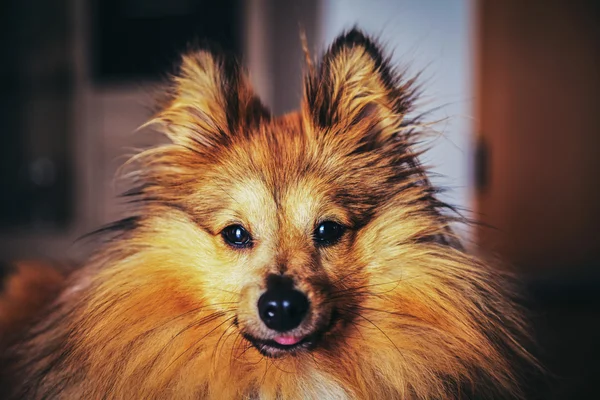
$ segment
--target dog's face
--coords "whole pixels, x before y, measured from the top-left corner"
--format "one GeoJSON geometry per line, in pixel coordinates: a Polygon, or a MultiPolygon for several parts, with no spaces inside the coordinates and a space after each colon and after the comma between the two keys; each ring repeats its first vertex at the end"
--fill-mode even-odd
{"type": "Polygon", "coordinates": [[[272,142],[255,137],[235,144],[223,153],[223,162],[215,167],[215,177],[203,190],[215,191],[220,197],[219,205],[206,220],[219,259],[227,261],[226,270],[231,279],[222,283],[222,289],[239,294],[239,301],[236,313],[237,324],[242,334],[265,355],[273,356],[311,347],[335,324],[336,308],[334,298],[336,283],[343,275],[359,271],[354,249],[356,232],[361,221],[343,201],[344,175],[332,165],[337,163],[334,153],[323,163],[323,149],[307,138],[300,119],[291,116],[283,123],[263,126],[265,138],[274,138],[272,142]]]}
{"type": "MultiPolygon", "coordinates": [[[[206,271],[206,279],[215,282],[225,291],[224,302],[228,293],[240,293],[236,317],[238,326],[244,336],[264,354],[282,356],[287,352],[313,348],[336,323],[341,311],[353,308],[357,301],[352,293],[340,294],[349,285],[366,285],[365,265],[357,250],[357,235],[370,218],[378,201],[368,183],[372,178],[356,159],[361,157],[345,155],[332,145],[317,139],[299,116],[291,115],[281,120],[262,125],[247,138],[236,140],[226,149],[222,149],[217,164],[212,167],[211,177],[196,190],[210,195],[199,194],[196,209],[211,210],[199,221],[209,233],[215,255],[224,265],[219,274],[226,273],[229,279],[211,278],[212,271],[206,271]]],[[[383,160],[372,159],[384,169],[383,160]]]]}

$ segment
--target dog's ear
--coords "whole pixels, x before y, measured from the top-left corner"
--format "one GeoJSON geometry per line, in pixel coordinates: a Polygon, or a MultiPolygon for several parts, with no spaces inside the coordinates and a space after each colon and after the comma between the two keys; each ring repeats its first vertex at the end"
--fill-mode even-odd
{"type": "Polygon", "coordinates": [[[371,39],[356,28],[338,37],[323,57],[319,65],[309,70],[304,83],[303,113],[317,133],[341,136],[355,143],[376,142],[388,139],[400,132],[403,117],[410,111],[415,93],[413,81],[403,82],[401,76],[393,71],[378,45],[371,39]]]}
{"type": "Polygon", "coordinates": [[[215,51],[197,50],[185,54],[182,58],[179,70],[172,79],[172,87],[158,114],[149,124],[159,124],[163,131],[173,142],[200,150],[213,148],[227,143],[228,139],[236,135],[241,134],[258,125],[262,119],[269,118],[269,113],[255,94],[241,66],[234,58],[215,51]]]}

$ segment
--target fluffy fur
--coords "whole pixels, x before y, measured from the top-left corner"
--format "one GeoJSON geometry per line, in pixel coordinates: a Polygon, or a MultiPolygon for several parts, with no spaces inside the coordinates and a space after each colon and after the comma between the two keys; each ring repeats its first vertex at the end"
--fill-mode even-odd
{"type": "Polygon", "coordinates": [[[115,235],[85,266],[73,274],[66,289],[6,354],[5,388],[12,398],[349,399],[411,399],[502,398],[521,397],[517,364],[534,362],[520,344],[526,333],[519,312],[511,302],[505,278],[463,250],[449,228],[454,219],[446,215],[412,149],[419,135],[416,123],[408,119],[414,95],[414,84],[392,69],[377,44],[356,29],[339,36],[317,66],[307,68],[301,110],[275,119],[257,98],[236,61],[204,49],[185,55],[166,104],[151,122],[170,139],[169,143],[134,156],[136,188],[129,192],[134,204],[132,216],[111,227],[115,235]],[[302,332],[321,331],[313,349],[301,349],[274,359],[263,355],[244,336],[267,337],[271,334],[257,316],[256,301],[265,288],[268,273],[287,275],[310,298],[311,310],[302,332]],[[338,244],[320,249],[313,242],[314,227],[322,220],[335,220],[348,228],[338,244]],[[251,248],[235,249],[225,243],[220,232],[231,223],[243,224],[255,238],[251,248]]]}

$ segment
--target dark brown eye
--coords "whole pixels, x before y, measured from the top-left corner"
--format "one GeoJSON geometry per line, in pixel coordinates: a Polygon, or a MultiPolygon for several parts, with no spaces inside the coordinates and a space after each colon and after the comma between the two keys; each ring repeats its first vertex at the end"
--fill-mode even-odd
{"type": "Polygon", "coordinates": [[[238,248],[243,248],[251,246],[252,241],[251,237],[248,231],[242,226],[238,224],[234,224],[226,227],[221,233],[222,236],[226,243],[233,247],[238,248]]]}
{"type": "Polygon", "coordinates": [[[314,232],[314,238],[317,245],[322,246],[329,246],[335,244],[343,235],[345,231],[345,227],[333,221],[324,221],[319,224],[316,228],[314,232]]]}

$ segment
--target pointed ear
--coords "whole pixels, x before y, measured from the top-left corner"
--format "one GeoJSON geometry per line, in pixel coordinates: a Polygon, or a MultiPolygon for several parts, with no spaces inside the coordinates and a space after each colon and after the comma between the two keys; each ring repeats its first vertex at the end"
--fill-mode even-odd
{"type": "Polygon", "coordinates": [[[175,143],[189,146],[197,150],[208,149],[227,142],[233,135],[241,134],[260,123],[260,120],[269,118],[269,112],[254,93],[242,68],[235,59],[213,51],[200,50],[184,54],[178,73],[172,79],[171,91],[163,108],[150,123],[160,125],[165,134],[175,143]]]}
{"type": "Polygon", "coordinates": [[[319,65],[310,71],[305,79],[304,88],[303,112],[317,130],[343,135],[357,143],[368,141],[382,141],[396,134],[400,129],[404,115],[411,110],[415,89],[412,81],[402,82],[401,76],[395,73],[378,45],[371,39],[356,28],[337,38],[323,57],[319,65]]]}

